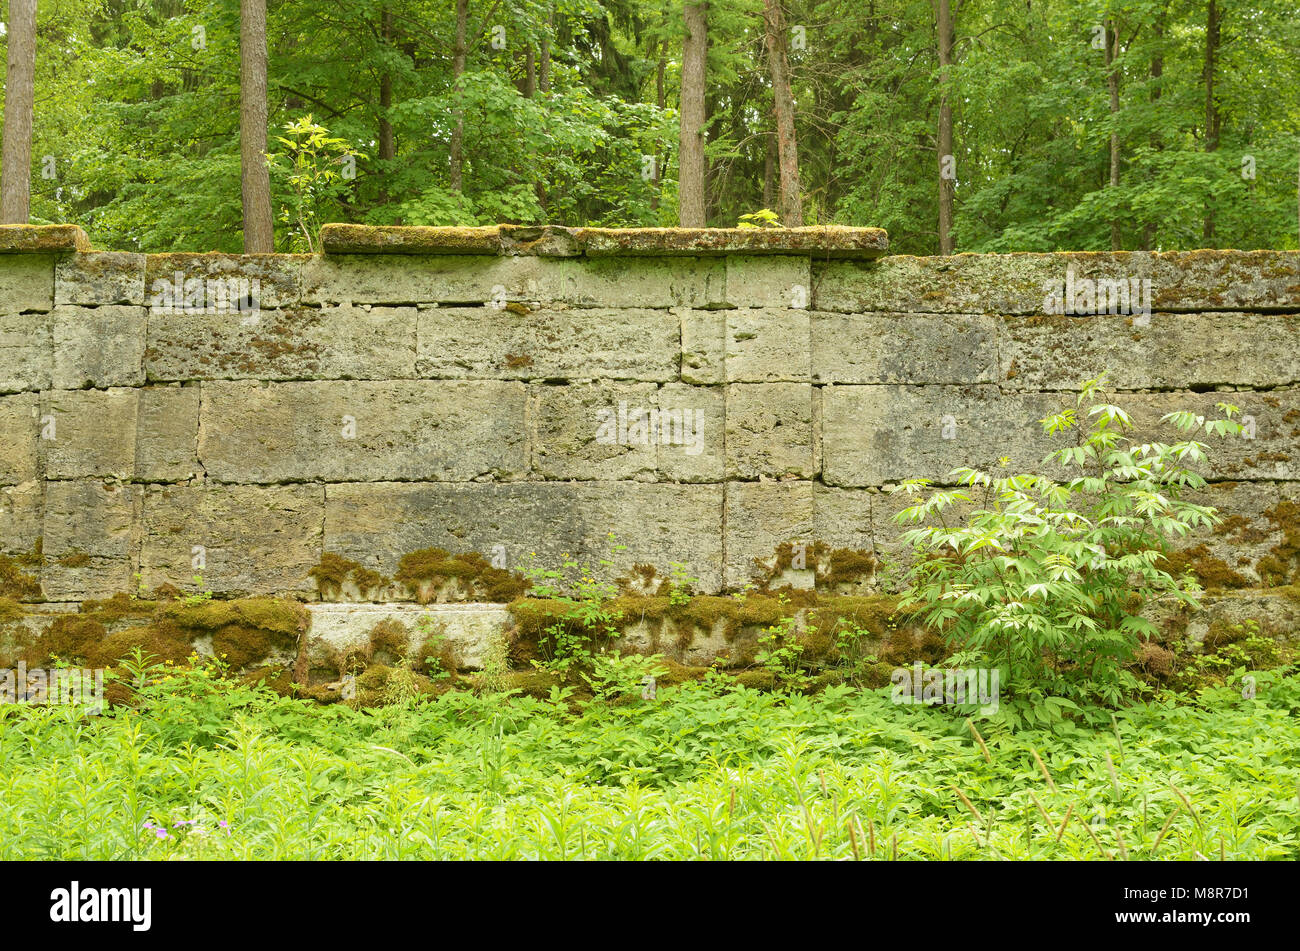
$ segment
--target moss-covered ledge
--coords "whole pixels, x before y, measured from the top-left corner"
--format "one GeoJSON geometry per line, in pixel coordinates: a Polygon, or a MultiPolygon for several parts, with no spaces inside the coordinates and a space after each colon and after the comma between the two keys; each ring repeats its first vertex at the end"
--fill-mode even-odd
{"type": "Polygon", "coordinates": [[[321,231],[322,246],[325,254],[362,253],[518,255],[559,257],[648,256],[688,256],[738,254],[798,254],[825,258],[871,260],[884,255],[888,248],[888,235],[883,229],[828,226],[789,228],[652,228],[618,229],[507,225],[475,227],[380,227],[350,224],[326,224],[321,231]]]}
{"type": "Polygon", "coordinates": [[[0,225],[0,253],[38,253],[91,251],[89,238],[79,226],[68,224],[46,225],[10,225],[0,225]]]}

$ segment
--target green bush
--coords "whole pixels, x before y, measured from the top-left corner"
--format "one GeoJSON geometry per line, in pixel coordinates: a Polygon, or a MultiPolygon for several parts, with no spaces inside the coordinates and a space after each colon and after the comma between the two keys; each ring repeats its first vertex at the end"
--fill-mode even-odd
{"type": "MultiPolygon", "coordinates": [[[[1012,722],[1042,725],[1078,718],[1105,720],[1101,706],[1113,706],[1135,697],[1141,685],[1127,668],[1141,639],[1157,632],[1140,611],[1152,598],[1171,597],[1195,608],[1200,587],[1189,577],[1175,578],[1160,567],[1167,539],[1219,521],[1215,509],[1180,499],[1185,490],[1203,487],[1204,479],[1185,466],[1205,461],[1208,446],[1191,438],[1169,443],[1137,443],[1129,414],[1104,400],[1101,379],[1084,382],[1074,408],[1041,420],[1047,435],[1075,435],[1075,444],[1050,453],[1043,462],[1076,474],[1062,482],[1036,473],[998,475],[963,467],[951,472],[961,488],[935,492],[896,515],[900,522],[922,523],[937,515],[941,524],[910,529],[903,537],[918,550],[901,606],[911,607],[961,655],[999,669],[1000,682],[1009,689],[999,714],[1012,722]],[[962,524],[949,526],[943,516],[959,505],[976,506],[962,524]]],[[[1235,407],[1219,403],[1225,418],[1212,420],[1183,411],[1162,418],[1184,436],[1240,434],[1235,407]]],[[[910,479],[898,488],[918,495],[928,482],[910,479]]]]}

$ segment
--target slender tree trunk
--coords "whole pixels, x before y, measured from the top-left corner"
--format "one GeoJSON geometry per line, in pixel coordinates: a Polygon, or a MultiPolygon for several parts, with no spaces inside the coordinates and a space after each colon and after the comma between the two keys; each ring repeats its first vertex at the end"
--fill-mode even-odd
{"type": "Polygon", "coordinates": [[[780,181],[780,214],[783,224],[788,227],[803,226],[803,217],[794,113],[795,109],[792,95],[787,48],[788,43],[785,21],[780,0],[764,0],[764,11],[769,69],[772,83],[777,134],[780,181]]]}
{"type": "MultiPolygon", "coordinates": [[[[1166,30],[1168,8],[1165,4],[1159,10],[1153,30],[1156,45],[1152,57],[1150,67],[1150,76],[1152,83],[1150,101],[1154,104],[1161,98],[1164,57],[1163,46],[1166,30]]],[[[1156,226],[1156,222],[1149,222],[1144,226],[1143,239],[1143,249],[1149,252],[1153,248],[1156,226]]],[[[1151,139],[1152,150],[1159,151],[1163,150],[1163,143],[1158,135],[1152,134],[1151,139]]]]}
{"type": "Polygon", "coordinates": [[[30,216],[30,189],[34,88],[35,42],[37,0],[10,0],[2,157],[0,161],[0,217],[3,224],[27,224],[30,216]]]}
{"type": "MultiPolygon", "coordinates": [[[[655,77],[655,99],[656,107],[661,114],[666,109],[666,74],[668,43],[667,39],[661,39],[656,45],[658,53],[655,77]]],[[[663,165],[666,159],[665,155],[656,149],[654,171],[654,193],[651,198],[650,205],[653,210],[657,210],[660,205],[660,183],[663,165]]]]}
{"type": "Polygon", "coordinates": [[[777,200],[778,193],[777,178],[777,153],[776,138],[774,134],[766,134],[764,172],[763,199],[763,208],[771,210],[777,200]]]}
{"type": "Polygon", "coordinates": [[[679,224],[683,227],[703,228],[706,224],[705,205],[705,176],[704,129],[706,120],[705,95],[707,52],[707,4],[688,2],[684,9],[685,38],[683,44],[683,59],[681,80],[679,166],[679,224]]]}
{"type": "MultiPolygon", "coordinates": [[[[389,111],[392,105],[392,75],[388,68],[384,66],[380,82],[380,104],[378,158],[386,161],[396,159],[395,130],[389,118],[389,111]]],[[[386,6],[381,13],[381,36],[386,45],[392,35],[392,14],[386,6]]]]}
{"type": "MultiPolygon", "coordinates": [[[[1220,18],[1217,0],[1209,0],[1207,12],[1204,75],[1205,97],[1205,150],[1207,154],[1215,152],[1218,148],[1220,131],[1220,117],[1215,100],[1215,85],[1216,63],[1220,42],[1220,18]]],[[[1215,241],[1215,226],[1213,201],[1211,197],[1207,202],[1203,226],[1203,240],[1208,248],[1215,241]]]]}
{"type": "Polygon", "coordinates": [[[551,35],[553,27],[554,13],[553,7],[548,13],[547,24],[540,45],[538,84],[540,92],[544,95],[549,95],[551,88],[551,35]]]}
{"type": "MultiPolygon", "coordinates": [[[[1120,182],[1120,140],[1118,130],[1115,125],[1120,105],[1118,68],[1116,64],[1119,54],[1119,31],[1111,21],[1107,20],[1105,24],[1105,33],[1107,80],[1109,99],[1109,109],[1112,120],[1112,127],[1109,139],[1110,153],[1109,185],[1112,190],[1118,190],[1120,182]]],[[[1112,201],[1113,211],[1110,230],[1110,242],[1112,251],[1122,250],[1121,224],[1116,203],[1112,201]]]]}
{"type": "Polygon", "coordinates": [[[241,0],[240,54],[241,58],[241,95],[240,126],[244,246],[244,253],[268,253],[274,251],[274,235],[270,193],[269,172],[265,155],[267,140],[267,69],[266,0],[241,0]]]}
{"type": "MultiPolygon", "coordinates": [[[[468,0],[456,0],[456,17],[452,64],[452,85],[454,92],[460,89],[460,80],[465,70],[468,14],[468,0]]],[[[458,107],[455,111],[450,143],[449,183],[452,190],[459,193],[463,190],[463,145],[464,123],[462,112],[458,107]]]]}
{"type": "Polygon", "coordinates": [[[522,92],[526,98],[534,98],[537,92],[538,85],[537,78],[537,63],[535,50],[529,45],[525,54],[525,69],[524,84],[522,92]]]}
{"type": "Polygon", "coordinates": [[[953,60],[953,48],[955,44],[955,29],[949,0],[938,0],[938,57],[940,68],[940,90],[938,136],[939,188],[939,210],[938,233],[940,254],[947,255],[954,253],[954,244],[951,232],[954,214],[955,166],[953,123],[949,91],[950,70],[953,60]]]}

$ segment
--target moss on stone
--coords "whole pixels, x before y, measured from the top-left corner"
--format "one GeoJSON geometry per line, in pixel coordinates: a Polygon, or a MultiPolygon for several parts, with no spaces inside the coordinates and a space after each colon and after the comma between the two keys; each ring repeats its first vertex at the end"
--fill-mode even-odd
{"type": "Polygon", "coordinates": [[[41,592],[38,580],[33,576],[23,572],[17,560],[0,553],[0,596],[21,600],[34,600],[40,598],[41,592]]]}

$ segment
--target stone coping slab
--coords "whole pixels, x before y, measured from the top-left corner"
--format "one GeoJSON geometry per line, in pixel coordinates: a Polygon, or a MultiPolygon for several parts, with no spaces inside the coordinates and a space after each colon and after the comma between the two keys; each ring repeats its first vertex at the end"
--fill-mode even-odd
{"type": "Polygon", "coordinates": [[[0,253],[41,253],[91,250],[89,239],[79,226],[68,224],[46,225],[26,225],[8,224],[0,226],[0,253]]]}
{"type": "Polygon", "coordinates": [[[379,227],[350,224],[326,224],[321,231],[322,246],[326,254],[378,253],[516,255],[555,257],[686,256],[741,254],[793,254],[842,259],[875,259],[888,250],[888,238],[884,229],[829,226],[790,228],[647,228],[617,229],[506,225],[471,227],[379,227]]]}

